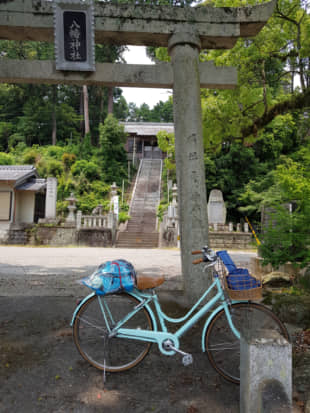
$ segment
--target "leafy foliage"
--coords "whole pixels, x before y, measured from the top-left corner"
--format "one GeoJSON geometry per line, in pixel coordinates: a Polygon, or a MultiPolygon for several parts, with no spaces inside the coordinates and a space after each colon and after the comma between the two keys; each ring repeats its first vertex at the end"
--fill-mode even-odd
{"type": "Polygon", "coordinates": [[[99,152],[101,159],[101,167],[105,174],[106,180],[114,182],[121,186],[122,180],[127,173],[127,156],[124,147],[127,136],[122,125],[120,125],[116,118],[112,115],[108,115],[103,125],[99,125],[100,137],[100,148],[99,152]]]}

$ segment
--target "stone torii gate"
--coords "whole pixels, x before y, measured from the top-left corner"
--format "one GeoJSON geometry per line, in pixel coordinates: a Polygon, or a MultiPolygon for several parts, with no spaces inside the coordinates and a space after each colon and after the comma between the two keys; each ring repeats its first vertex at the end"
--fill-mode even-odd
{"type": "MultiPolygon", "coordinates": [[[[204,49],[228,49],[233,47],[238,38],[255,36],[271,16],[276,0],[258,6],[239,8],[215,8],[211,6],[193,7],[183,7],[137,4],[121,4],[98,2],[94,4],[95,36],[95,43],[155,46],[168,47],[172,62],[150,66],[144,65],[96,64],[96,72],[73,73],[56,71],[54,62],[46,61],[20,61],[0,60],[0,82],[99,84],[108,86],[157,87],[162,88],[173,87],[176,166],[177,174],[181,243],[182,271],[186,294],[191,304],[200,296],[206,285],[205,275],[201,274],[201,268],[195,267],[192,263],[191,251],[199,249],[208,242],[207,201],[206,197],[200,93],[200,88],[232,88],[236,82],[236,71],[232,68],[217,68],[211,62],[199,63],[199,50],[204,49]]],[[[0,38],[13,40],[54,41],[53,9],[51,2],[40,0],[7,0],[0,3],[0,38]]],[[[75,4],[76,0],[71,0],[65,4],[75,4]]]]}

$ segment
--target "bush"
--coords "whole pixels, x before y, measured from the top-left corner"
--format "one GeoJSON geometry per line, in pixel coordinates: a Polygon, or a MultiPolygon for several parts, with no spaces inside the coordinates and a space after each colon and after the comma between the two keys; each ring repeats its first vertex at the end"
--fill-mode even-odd
{"type": "Polygon", "coordinates": [[[13,124],[9,122],[0,122],[0,150],[7,150],[8,148],[8,140],[13,131],[13,124]]]}
{"type": "Polygon", "coordinates": [[[25,142],[19,142],[15,147],[10,150],[10,154],[12,154],[15,158],[19,159],[22,158],[22,157],[24,153],[28,148],[25,142]]]}
{"type": "Polygon", "coordinates": [[[71,192],[75,193],[76,187],[74,182],[70,179],[65,179],[64,177],[60,177],[58,181],[58,191],[57,189],[58,198],[60,201],[65,199],[66,198],[71,194],[71,192]]]}
{"type": "Polygon", "coordinates": [[[97,181],[93,181],[91,184],[92,191],[98,194],[98,196],[103,197],[101,198],[108,196],[110,192],[111,188],[110,185],[106,184],[102,181],[95,180],[97,181]]]}
{"type": "Polygon", "coordinates": [[[62,157],[62,161],[64,165],[65,170],[68,171],[69,171],[71,167],[76,161],[76,155],[71,153],[63,153],[62,157]]]}
{"type": "Polygon", "coordinates": [[[48,176],[48,165],[46,160],[42,158],[37,162],[36,167],[37,171],[40,177],[45,178],[48,176]]]}
{"type": "Polygon", "coordinates": [[[74,176],[78,176],[82,173],[84,174],[87,179],[92,180],[97,179],[99,178],[99,174],[98,167],[94,162],[89,162],[85,160],[79,160],[72,165],[71,170],[71,171],[74,176]]]}
{"type": "Polygon", "coordinates": [[[78,200],[77,204],[78,210],[80,210],[85,214],[91,214],[92,210],[97,206],[100,204],[103,204],[103,200],[96,196],[98,195],[93,192],[89,192],[91,193],[83,194],[82,196],[78,196],[78,200]]]}
{"type": "Polygon", "coordinates": [[[16,134],[10,135],[8,143],[9,149],[13,149],[15,147],[20,143],[24,143],[26,147],[26,140],[24,136],[19,133],[14,133],[16,134]]]}
{"type": "Polygon", "coordinates": [[[39,154],[36,150],[32,149],[31,150],[25,153],[23,157],[23,164],[30,165],[35,165],[39,159],[40,155],[39,154]]]}
{"type": "Polygon", "coordinates": [[[48,156],[60,161],[61,159],[62,161],[62,157],[65,151],[66,150],[62,147],[58,146],[49,146],[47,150],[47,154],[48,156]]]}
{"type": "Polygon", "coordinates": [[[119,213],[119,223],[123,223],[130,219],[131,218],[126,212],[122,211],[120,212],[119,213]]]}
{"type": "Polygon", "coordinates": [[[12,165],[14,162],[13,157],[10,155],[6,153],[2,152],[0,152],[0,165],[12,165]]]}
{"type": "Polygon", "coordinates": [[[158,217],[160,222],[162,222],[164,215],[168,208],[168,203],[161,203],[158,205],[157,212],[157,217],[158,217]]]}
{"type": "Polygon", "coordinates": [[[54,160],[52,160],[47,162],[47,174],[48,176],[59,177],[62,175],[63,171],[63,165],[60,161],[54,160]]]}

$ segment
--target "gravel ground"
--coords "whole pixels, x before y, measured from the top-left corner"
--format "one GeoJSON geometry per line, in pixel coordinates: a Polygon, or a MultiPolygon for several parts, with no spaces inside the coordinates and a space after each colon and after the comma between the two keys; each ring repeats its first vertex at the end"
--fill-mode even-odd
{"type": "MultiPolygon", "coordinates": [[[[226,413],[239,412],[239,387],[226,382],[212,369],[205,354],[201,353],[201,339],[202,323],[193,327],[181,341],[181,349],[192,353],[194,360],[192,365],[184,367],[179,356],[167,357],[161,355],[154,344],[149,354],[136,368],[126,372],[110,374],[104,384],[102,374],[83,360],[75,348],[69,324],[77,301],[88,293],[87,288],[77,284],[77,280],[90,273],[103,261],[113,258],[125,258],[132,262],[138,271],[166,274],[167,281],[159,292],[164,309],[169,315],[179,317],[187,310],[181,295],[180,254],[178,250],[128,250],[93,248],[36,248],[0,247],[0,412],[28,413],[45,412],[73,412],[82,413],[103,412],[134,412],[195,413],[199,412],[226,413]]],[[[249,258],[248,254],[239,253],[233,258],[239,263],[247,264],[249,258]]]]}

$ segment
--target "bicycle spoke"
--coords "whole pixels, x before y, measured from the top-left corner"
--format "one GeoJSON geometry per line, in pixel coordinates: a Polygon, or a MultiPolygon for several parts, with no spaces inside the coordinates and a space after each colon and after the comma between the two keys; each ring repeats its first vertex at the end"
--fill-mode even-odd
{"type": "MultiPolygon", "coordinates": [[[[212,320],[206,333],[205,340],[207,355],[213,367],[226,379],[235,383],[240,383],[240,342],[236,338],[229,326],[224,310],[221,310],[212,320]]],[[[258,304],[252,303],[241,303],[239,304],[233,304],[230,309],[231,316],[233,324],[240,333],[248,332],[252,329],[269,329],[275,330],[288,339],[287,331],[279,319],[267,308],[258,304]]]]}
{"type": "Polygon", "coordinates": [[[88,317],[78,317],[79,320],[83,322],[87,325],[91,327],[102,331],[106,331],[106,328],[99,326],[93,322],[90,321],[86,318],[88,317]]]}
{"type": "Polygon", "coordinates": [[[128,294],[119,294],[115,295],[108,295],[103,298],[93,296],[82,305],[77,314],[73,327],[75,344],[83,357],[91,364],[97,368],[104,371],[120,371],[128,369],[139,363],[146,356],[152,343],[122,338],[110,334],[110,327],[107,328],[106,323],[112,320],[116,324],[122,325],[126,328],[151,330],[153,327],[150,317],[146,309],[142,306],[138,312],[132,314],[134,308],[141,302],[128,294]],[[133,315],[128,318],[128,313],[133,315]],[[97,301],[100,299],[102,305],[97,301]]]}

